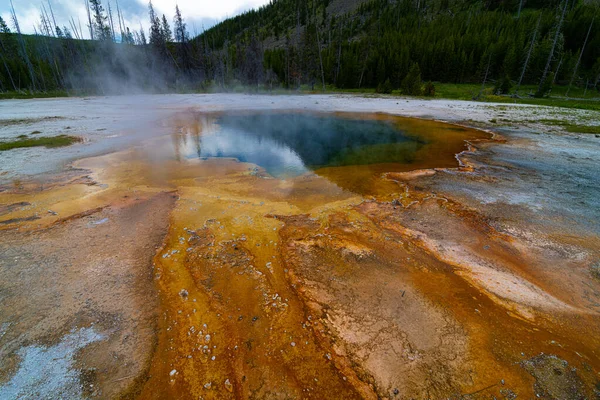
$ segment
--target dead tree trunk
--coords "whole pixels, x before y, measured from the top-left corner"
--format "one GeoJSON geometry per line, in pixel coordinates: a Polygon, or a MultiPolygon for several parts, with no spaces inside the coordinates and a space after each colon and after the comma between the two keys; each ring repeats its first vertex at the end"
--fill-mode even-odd
{"type": "Polygon", "coordinates": [[[554,53],[560,34],[560,33],[566,12],[568,6],[569,0],[565,0],[565,3],[562,11],[561,16],[557,25],[555,35],[549,56],[538,87],[537,96],[543,96],[543,87],[547,77],[554,57],[554,53]]]}
{"type": "Polygon", "coordinates": [[[582,47],[576,64],[574,68],[573,74],[569,84],[569,86],[566,93],[566,97],[568,97],[570,90],[574,80],[577,73],[578,68],[580,64],[582,56],[584,51],[592,29],[594,23],[595,17],[594,17],[591,22],[585,39],[582,47]]]}
{"type": "Polygon", "coordinates": [[[94,28],[92,22],[90,10],[89,1],[87,0],[85,0],[86,9],[88,18],[88,20],[90,35],[91,40],[94,40],[94,28]]]}
{"type": "Polygon", "coordinates": [[[530,46],[525,62],[523,66],[522,72],[515,91],[515,95],[518,96],[518,92],[522,83],[525,74],[528,66],[535,43],[537,36],[537,35],[541,20],[541,14],[540,14],[535,28],[530,46]]]}
{"type": "Polygon", "coordinates": [[[319,32],[319,28],[317,19],[316,14],[316,9],[313,4],[313,16],[315,25],[317,44],[317,50],[319,57],[320,64],[320,68],[322,83],[322,90],[324,91],[326,90],[325,85],[324,69],[321,48],[321,44],[319,32]]]}
{"type": "Polygon", "coordinates": [[[341,28],[339,28],[338,31],[338,45],[337,60],[336,67],[335,76],[334,80],[335,86],[338,86],[338,80],[340,72],[341,64],[341,53],[342,41],[341,28]]]}
{"type": "Polygon", "coordinates": [[[492,54],[491,51],[488,60],[486,71],[482,84],[480,91],[477,96],[474,97],[473,100],[479,100],[481,97],[485,89],[485,84],[486,84],[489,73],[491,62],[492,54]]]}
{"type": "Polygon", "coordinates": [[[50,0],[48,0],[48,4],[49,8],[53,23],[54,27],[54,32],[56,32],[56,29],[58,26],[56,22],[54,13],[51,5],[50,0]]]}
{"type": "Polygon", "coordinates": [[[10,1],[11,9],[11,14],[15,28],[17,32],[18,38],[20,44],[24,59],[26,63],[32,84],[32,87],[35,92],[36,88],[36,79],[34,70],[31,62],[28,55],[24,39],[23,39],[17,17],[14,8],[12,1],[10,1]]]}
{"type": "Polygon", "coordinates": [[[110,3],[110,0],[108,3],[108,11],[109,21],[111,29],[111,37],[113,42],[116,42],[115,31],[114,27],[112,11],[110,3]]]}
{"type": "Polygon", "coordinates": [[[118,0],[116,1],[117,13],[121,37],[121,42],[125,41],[124,40],[124,27],[122,23],[122,18],[119,5],[118,0]]]}

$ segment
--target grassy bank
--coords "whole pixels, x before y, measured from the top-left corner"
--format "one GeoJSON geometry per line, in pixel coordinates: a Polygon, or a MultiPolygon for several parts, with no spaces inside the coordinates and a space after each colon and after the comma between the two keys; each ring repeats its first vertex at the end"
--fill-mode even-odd
{"type": "MultiPolygon", "coordinates": [[[[480,102],[492,102],[535,105],[568,108],[600,111],[600,92],[593,90],[585,91],[581,88],[574,87],[568,92],[570,97],[566,98],[567,86],[554,86],[551,96],[546,98],[534,98],[530,96],[538,87],[534,85],[522,85],[519,91],[520,98],[515,98],[508,95],[493,95],[493,85],[486,85],[479,98],[480,102]]],[[[363,95],[377,95],[375,88],[348,89],[338,89],[329,85],[324,93],[317,85],[313,90],[310,86],[304,86],[297,90],[288,90],[280,88],[270,89],[265,88],[259,89],[240,86],[233,88],[224,89],[217,87],[212,87],[204,91],[177,92],[184,94],[217,93],[221,92],[236,93],[279,94],[299,94],[343,93],[363,95]]],[[[436,93],[434,99],[448,99],[472,101],[481,91],[481,84],[465,84],[439,83],[435,82],[436,93]]],[[[54,92],[8,92],[0,93],[0,99],[23,99],[69,97],[69,93],[65,91],[58,91],[54,92]]],[[[394,90],[391,95],[398,96],[403,96],[399,90],[394,90]]],[[[422,97],[427,100],[433,97],[422,97]]],[[[89,93],[85,95],[93,95],[89,93]]]]}
{"type": "MultiPolygon", "coordinates": [[[[565,97],[568,87],[564,86],[555,86],[550,97],[544,98],[536,98],[528,96],[538,88],[534,85],[522,85],[519,91],[520,98],[515,98],[505,94],[501,96],[493,94],[494,85],[486,85],[478,101],[487,102],[509,103],[518,104],[527,104],[556,107],[590,110],[600,111],[600,93],[595,90],[589,90],[584,94],[583,88],[572,88],[569,92],[569,98],[565,97]]],[[[448,99],[472,101],[480,92],[482,88],[480,84],[463,84],[441,83],[434,83],[436,91],[434,99],[448,99]]],[[[364,94],[376,94],[375,89],[365,88],[363,89],[353,89],[345,90],[331,89],[337,92],[345,93],[364,94]]],[[[393,91],[392,95],[402,95],[401,91],[393,91]]],[[[424,99],[430,99],[433,97],[424,97],[424,99]]]]}
{"type": "Polygon", "coordinates": [[[22,134],[17,140],[11,141],[0,142],[0,151],[5,151],[17,148],[21,148],[38,147],[42,146],[48,148],[64,147],[80,141],[82,140],[78,137],[66,135],[62,135],[51,137],[38,137],[32,138],[22,134]]]}
{"type": "Polygon", "coordinates": [[[50,91],[48,92],[0,92],[0,100],[17,99],[24,99],[47,98],[52,98],[67,97],[69,96],[68,92],[64,91],[50,91]]]}
{"type": "MultiPolygon", "coordinates": [[[[569,92],[569,96],[567,99],[566,94],[568,87],[564,86],[554,86],[553,90],[549,98],[538,98],[530,97],[529,94],[534,93],[538,87],[534,85],[522,85],[519,91],[520,98],[516,98],[509,96],[499,96],[493,94],[493,86],[490,85],[485,87],[480,100],[486,102],[494,102],[537,105],[557,107],[581,109],[600,111],[600,93],[595,90],[589,90],[586,92],[581,88],[572,88],[569,92]]],[[[475,84],[450,84],[436,83],[436,98],[440,98],[466,100],[471,100],[481,91],[481,85],[475,84]]]]}

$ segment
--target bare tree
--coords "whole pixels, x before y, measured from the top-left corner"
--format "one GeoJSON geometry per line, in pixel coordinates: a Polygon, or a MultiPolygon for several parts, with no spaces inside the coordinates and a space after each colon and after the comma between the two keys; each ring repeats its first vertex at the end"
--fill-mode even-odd
{"type": "Polygon", "coordinates": [[[11,12],[11,16],[13,20],[14,27],[17,33],[18,38],[21,48],[23,57],[25,60],[28,70],[32,84],[32,87],[35,92],[36,88],[36,79],[34,71],[33,66],[28,55],[26,47],[22,35],[14,7],[12,0],[10,0],[11,12]]]}
{"type": "Polygon", "coordinates": [[[320,68],[322,83],[322,88],[324,92],[326,89],[325,84],[325,80],[323,63],[321,47],[320,33],[319,24],[317,20],[316,12],[316,8],[314,4],[313,5],[313,15],[316,33],[317,48],[318,56],[319,56],[320,68]]]}
{"type": "Polygon", "coordinates": [[[56,28],[58,28],[58,24],[56,22],[55,16],[51,5],[50,0],[48,0],[48,5],[50,12],[51,18],[52,16],[53,25],[56,31],[56,28]]]}
{"type": "Polygon", "coordinates": [[[552,62],[554,58],[554,53],[559,39],[562,26],[566,12],[568,6],[569,0],[565,0],[564,6],[556,28],[556,30],[553,42],[548,58],[547,62],[540,81],[536,95],[540,97],[544,95],[543,90],[552,62]]]}
{"type": "Polygon", "coordinates": [[[80,40],[82,39],[78,32],[77,27],[74,20],[72,16],[71,17],[69,21],[71,28],[74,34],[76,39],[80,40]]]}
{"type": "Polygon", "coordinates": [[[488,77],[491,64],[492,52],[490,52],[488,59],[487,67],[486,70],[482,84],[481,88],[479,92],[476,96],[473,97],[473,100],[479,100],[481,97],[484,91],[486,82],[488,77]]]}
{"type": "Polygon", "coordinates": [[[126,42],[124,35],[124,26],[123,26],[121,14],[119,5],[118,0],[116,0],[117,13],[118,23],[119,21],[119,26],[121,37],[121,42],[126,42]]]}
{"type": "Polygon", "coordinates": [[[533,35],[528,53],[525,61],[523,67],[520,78],[517,85],[515,92],[515,96],[518,96],[518,92],[522,83],[523,79],[529,63],[531,56],[532,52],[534,48],[538,32],[541,20],[542,14],[540,14],[533,35]]]}
{"type": "Polygon", "coordinates": [[[115,42],[116,40],[115,35],[115,31],[114,27],[112,11],[110,3],[110,1],[109,0],[107,4],[108,10],[108,16],[110,25],[111,35],[112,41],[115,42]]]}
{"type": "Polygon", "coordinates": [[[88,0],[84,0],[85,2],[86,9],[88,18],[88,24],[90,36],[91,41],[92,40],[94,40],[94,27],[92,23],[91,13],[90,9],[90,5],[88,0]]]}
{"type": "Polygon", "coordinates": [[[570,81],[569,86],[566,93],[566,97],[568,97],[570,90],[577,73],[581,60],[584,51],[587,43],[594,23],[595,17],[593,17],[591,22],[585,39],[582,48],[581,48],[577,62],[574,68],[573,74],[570,81]]]}

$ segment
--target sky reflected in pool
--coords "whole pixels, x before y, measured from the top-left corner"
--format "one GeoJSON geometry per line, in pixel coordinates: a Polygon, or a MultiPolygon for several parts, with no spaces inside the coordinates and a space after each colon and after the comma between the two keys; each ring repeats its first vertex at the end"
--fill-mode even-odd
{"type": "Polygon", "coordinates": [[[180,161],[197,159],[204,160],[218,158],[233,159],[262,168],[271,176],[281,179],[290,179],[312,172],[325,177],[339,186],[360,193],[368,193],[368,181],[384,172],[401,172],[426,168],[459,166],[455,155],[467,148],[465,140],[490,137],[483,132],[437,122],[397,117],[380,114],[321,114],[298,112],[214,114],[190,113],[176,120],[173,141],[175,157],[180,161]]]}

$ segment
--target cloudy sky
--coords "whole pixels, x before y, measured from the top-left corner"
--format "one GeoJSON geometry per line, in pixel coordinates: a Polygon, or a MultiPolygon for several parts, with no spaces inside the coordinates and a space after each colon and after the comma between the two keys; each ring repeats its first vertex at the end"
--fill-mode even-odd
{"type": "MultiPolygon", "coordinates": [[[[208,28],[216,22],[244,11],[268,3],[268,0],[152,0],[154,7],[159,15],[165,14],[170,22],[172,19],[176,4],[178,4],[189,29],[191,35],[201,32],[203,27],[208,28]]],[[[57,24],[61,26],[65,25],[70,28],[69,19],[72,15],[77,24],[79,19],[84,32],[86,32],[85,37],[89,37],[86,24],[87,19],[85,7],[85,0],[49,0],[57,20],[57,24]]],[[[25,33],[32,33],[39,24],[40,7],[43,2],[49,14],[48,0],[13,0],[14,5],[21,29],[25,33]]],[[[147,33],[149,27],[147,10],[148,0],[117,0],[127,25],[133,30],[139,30],[141,23],[147,33]]],[[[0,0],[0,14],[10,27],[13,28],[10,16],[10,0],[0,0]]],[[[108,9],[109,2],[113,12],[116,24],[116,0],[102,0],[103,8],[108,9]]]]}

